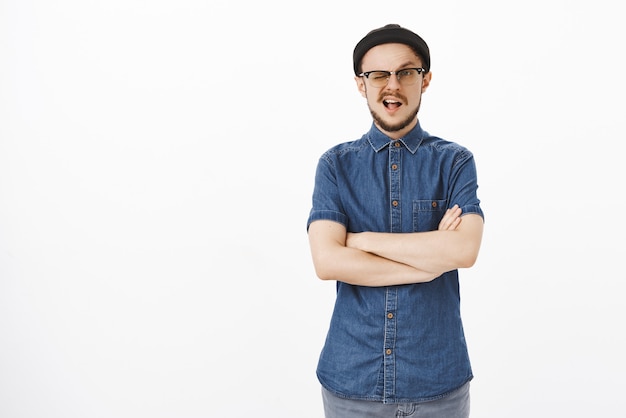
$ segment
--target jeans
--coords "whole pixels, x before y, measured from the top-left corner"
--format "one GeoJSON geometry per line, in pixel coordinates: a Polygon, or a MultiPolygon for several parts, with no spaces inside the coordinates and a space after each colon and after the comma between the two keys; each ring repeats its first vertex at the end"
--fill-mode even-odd
{"type": "Polygon", "coordinates": [[[385,404],[378,402],[345,399],[337,397],[322,387],[322,394],[326,418],[399,418],[403,417],[418,418],[468,418],[470,410],[470,400],[469,387],[469,382],[445,397],[437,400],[420,403],[385,404]]]}

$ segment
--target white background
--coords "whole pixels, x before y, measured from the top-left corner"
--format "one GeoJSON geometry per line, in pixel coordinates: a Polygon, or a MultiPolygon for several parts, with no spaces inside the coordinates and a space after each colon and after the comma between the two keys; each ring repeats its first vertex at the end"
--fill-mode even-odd
{"type": "Polygon", "coordinates": [[[624,40],[619,1],[466,1],[360,2],[69,0],[52,1],[2,0],[0,4],[0,391],[1,418],[322,417],[315,367],[334,301],[334,283],[319,282],[312,269],[305,228],[317,157],[331,145],[360,137],[370,126],[370,115],[352,80],[352,48],[370,29],[395,22],[421,33],[431,47],[433,80],[423,102],[420,119],[425,130],[469,147],[475,154],[486,227],[480,258],[474,268],[461,271],[463,316],[475,374],[472,389],[473,417],[624,417],[625,403],[624,218],[624,40]]]}

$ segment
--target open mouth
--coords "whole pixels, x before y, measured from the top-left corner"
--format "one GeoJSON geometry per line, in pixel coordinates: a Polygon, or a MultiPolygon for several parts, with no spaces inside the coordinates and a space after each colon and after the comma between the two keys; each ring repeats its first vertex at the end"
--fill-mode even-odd
{"type": "Polygon", "coordinates": [[[398,101],[391,99],[384,99],[382,103],[386,108],[391,110],[399,108],[402,104],[398,101]]]}

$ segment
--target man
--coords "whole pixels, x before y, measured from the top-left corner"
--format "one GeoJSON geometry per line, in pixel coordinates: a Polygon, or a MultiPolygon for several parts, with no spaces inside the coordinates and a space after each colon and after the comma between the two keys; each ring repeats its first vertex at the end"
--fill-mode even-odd
{"type": "Polygon", "coordinates": [[[471,268],[477,257],[483,232],[483,215],[477,195],[477,179],[473,154],[462,146],[430,135],[422,129],[417,117],[422,97],[431,81],[429,48],[422,38],[406,28],[392,24],[370,31],[355,47],[353,56],[356,86],[367,102],[373,121],[370,130],[358,140],[337,145],[323,154],[318,162],[311,208],[307,226],[314,267],[319,279],[337,281],[336,302],[325,344],[319,359],[317,374],[322,387],[326,418],[405,416],[448,418],[469,417],[469,385],[472,375],[460,314],[458,268],[471,268]]]}

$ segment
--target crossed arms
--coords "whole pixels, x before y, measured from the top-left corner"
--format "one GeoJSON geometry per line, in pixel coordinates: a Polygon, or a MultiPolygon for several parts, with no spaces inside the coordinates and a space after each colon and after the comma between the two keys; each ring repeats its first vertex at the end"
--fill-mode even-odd
{"type": "Polygon", "coordinates": [[[356,285],[369,286],[384,286],[428,282],[453,269],[471,267],[475,262],[479,251],[483,229],[483,218],[475,213],[462,216],[461,209],[456,205],[446,211],[436,231],[409,233],[382,233],[374,232],[348,233],[343,225],[334,221],[320,220],[311,223],[308,232],[311,251],[316,273],[321,280],[336,280],[356,285]]]}

